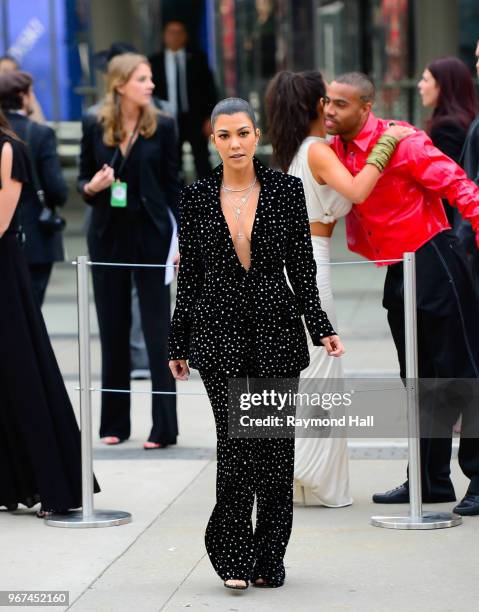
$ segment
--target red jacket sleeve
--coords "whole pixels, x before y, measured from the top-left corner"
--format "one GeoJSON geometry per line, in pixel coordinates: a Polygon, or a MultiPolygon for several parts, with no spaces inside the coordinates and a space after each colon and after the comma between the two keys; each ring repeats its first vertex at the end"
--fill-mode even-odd
{"type": "Polygon", "coordinates": [[[403,140],[400,146],[407,147],[405,157],[408,161],[408,169],[416,181],[425,189],[434,193],[442,198],[446,198],[451,205],[456,206],[463,218],[470,221],[476,235],[476,243],[479,248],[479,188],[472,181],[468,179],[464,171],[451,159],[434,146],[424,132],[416,132],[418,133],[403,140]]]}

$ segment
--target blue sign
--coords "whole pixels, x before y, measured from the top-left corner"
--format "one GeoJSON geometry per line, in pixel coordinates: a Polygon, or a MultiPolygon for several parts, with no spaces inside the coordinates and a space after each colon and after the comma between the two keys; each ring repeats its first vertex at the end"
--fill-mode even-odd
{"type": "Polygon", "coordinates": [[[16,59],[22,69],[32,74],[34,81],[34,90],[44,114],[48,120],[63,120],[79,118],[81,114],[81,98],[73,93],[73,89],[80,79],[80,70],[77,47],[68,40],[76,34],[72,17],[75,12],[75,3],[61,0],[6,0],[6,24],[2,24],[3,39],[7,36],[8,40],[2,40],[2,53],[10,55],[16,59]]]}

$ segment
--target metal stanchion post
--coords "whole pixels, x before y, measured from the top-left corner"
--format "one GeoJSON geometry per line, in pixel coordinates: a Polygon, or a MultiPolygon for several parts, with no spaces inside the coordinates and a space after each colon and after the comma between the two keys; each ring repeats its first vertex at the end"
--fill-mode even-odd
{"type": "Polygon", "coordinates": [[[406,371],[406,381],[408,424],[408,440],[409,472],[408,476],[410,499],[410,515],[381,516],[373,516],[370,523],[374,526],[395,529],[435,529],[452,527],[462,524],[461,516],[451,513],[429,511],[423,513],[422,506],[420,439],[419,401],[418,351],[417,342],[416,276],[415,259],[415,253],[405,253],[403,261],[404,269],[404,288],[406,371]]]}
{"type": "Polygon", "coordinates": [[[50,526],[72,528],[104,527],[125,524],[131,522],[132,518],[130,513],[112,510],[95,510],[93,500],[94,478],[93,474],[92,453],[91,391],[90,336],[88,266],[88,258],[80,255],[77,259],[77,294],[78,316],[79,356],[80,386],[81,432],[82,488],[82,510],[69,512],[65,514],[53,514],[45,517],[45,523],[50,526]]]}

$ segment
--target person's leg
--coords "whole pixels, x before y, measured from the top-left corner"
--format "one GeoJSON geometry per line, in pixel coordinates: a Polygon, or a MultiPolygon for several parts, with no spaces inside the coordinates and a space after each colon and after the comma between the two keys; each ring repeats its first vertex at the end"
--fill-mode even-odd
{"type": "Polygon", "coordinates": [[[462,419],[461,434],[458,457],[459,464],[464,474],[471,480],[464,496],[454,509],[454,512],[468,516],[479,515],[479,458],[478,445],[479,419],[477,410],[478,382],[476,378],[475,380],[461,381],[463,384],[468,383],[472,388],[469,397],[468,406],[462,411],[462,419]]]}
{"type": "Polygon", "coordinates": [[[206,177],[211,173],[211,165],[209,155],[208,141],[202,132],[196,130],[191,133],[190,142],[192,149],[197,177],[198,179],[206,177]]]}
{"type": "Polygon", "coordinates": [[[182,130],[183,138],[190,143],[194,160],[197,178],[203,178],[209,175],[211,171],[211,165],[209,157],[208,139],[205,136],[202,130],[202,125],[187,115],[182,121],[182,130]]]}
{"type": "Polygon", "coordinates": [[[148,356],[142,326],[137,288],[133,278],[132,289],[132,322],[130,334],[130,344],[131,364],[132,378],[150,378],[148,356]]]}
{"type": "Polygon", "coordinates": [[[448,382],[447,391],[450,404],[455,406],[462,415],[462,432],[459,450],[459,464],[464,473],[470,480],[465,499],[456,506],[455,511],[461,510],[461,514],[479,514],[479,449],[476,390],[479,380],[479,320],[477,316],[479,309],[479,299],[472,272],[463,244],[448,231],[433,239],[433,247],[438,260],[447,277],[453,298],[451,302],[452,315],[447,325],[439,331],[444,338],[445,350],[439,355],[439,376],[452,379],[448,382]]]}
{"type": "Polygon", "coordinates": [[[164,446],[170,444],[175,444],[178,432],[176,405],[176,385],[168,366],[168,339],[170,315],[170,287],[164,284],[164,271],[160,269],[147,269],[139,268],[135,272],[140,308],[141,318],[150,366],[152,385],[152,390],[165,392],[166,394],[155,394],[152,398],[152,418],[153,422],[148,441],[164,446]]]}
{"type": "MultiPolygon", "coordinates": [[[[104,266],[92,266],[93,284],[102,351],[102,388],[130,390],[130,366],[129,339],[131,323],[131,271],[127,268],[116,268],[104,266]]],[[[126,393],[102,392],[102,400],[100,437],[116,436],[122,440],[129,438],[130,433],[130,396],[126,393]]]]}
{"type": "Polygon", "coordinates": [[[249,582],[254,561],[254,549],[252,517],[255,489],[254,483],[255,473],[254,440],[228,437],[228,375],[219,372],[209,373],[199,372],[211,403],[216,424],[217,440],[217,460],[216,503],[207,526],[205,536],[205,545],[213,567],[222,580],[240,580],[249,582]]]}
{"type": "MultiPolygon", "coordinates": [[[[170,297],[169,286],[165,286],[165,268],[135,268],[134,277],[138,293],[142,326],[148,353],[153,391],[164,392],[152,395],[152,411],[153,425],[147,442],[164,445],[175,444],[178,431],[176,407],[176,385],[168,366],[168,338],[170,323],[170,297]]],[[[136,238],[137,263],[162,265],[166,263],[171,238],[169,234],[163,237],[145,210],[140,216],[136,238]]]]}
{"type": "MultiPolygon", "coordinates": [[[[293,491],[295,439],[291,438],[260,438],[251,440],[255,449],[255,482],[257,501],[256,527],[254,532],[255,562],[252,579],[258,586],[279,587],[285,582],[285,570],[283,560],[291,532],[293,516],[293,491]]],[[[297,393],[300,372],[286,374],[283,380],[275,378],[274,389],[283,393],[297,393]]],[[[255,383],[261,387],[261,380],[255,383]]],[[[270,390],[271,385],[267,383],[270,390]]]]}
{"type": "MultiPolygon", "coordinates": [[[[466,493],[472,495],[479,496],[479,479],[478,438],[466,437],[461,437],[458,456],[459,464],[464,474],[471,480],[466,493]]],[[[467,428],[467,424],[463,417],[463,433],[467,428]]],[[[476,426],[477,428],[477,417],[474,417],[476,426]]]]}
{"type": "MultiPolygon", "coordinates": [[[[423,487],[425,500],[430,492],[433,501],[453,501],[455,497],[450,477],[451,430],[460,408],[453,400],[447,406],[442,398],[454,392],[452,381],[456,378],[479,378],[479,322],[477,318],[478,304],[469,269],[465,262],[461,246],[450,232],[441,232],[416,252],[418,323],[418,355],[419,375],[421,379],[436,379],[441,391],[420,396],[421,410],[433,416],[433,432],[439,423],[442,428],[441,438],[431,435],[421,441],[421,453],[423,473],[423,487]]],[[[385,286],[383,305],[388,309],[388,317],[398,353],[401,369],[401,376],[405,376],[403,295],[404,289],[402,265],[396,264],[388,269],[385,286]]],[[[388,497],[389,501],[399,501],[396,494],[388,497]]],[[[375,501],[386,501],[384,496],[375,496],[375,501]]],[[[479,461],[472,461],[470,465],[479,465],[479,461]]],[[[479,458],[479,444],[476,451],[479,458]]]]}
{"type": "Polygon", "coordinates": [[[185,174],[184,169],[183,146],[185,141],[188,140],[187,135],[187,125],[184,116],[180,115],[177,119],[178,133],[178,156],[180,172],[180,177],[184,182],[184,176],[185,174]]]}
{"type": "MultiPolygon", "coordinates": [[[[450,479],[450,463],[452,443],[452,422],[450,428],[450,437],[432,437],[424,431],[420,441],[422,494],[425,501],[455,501],[454,488],[450,479]]],[[[435,362],[444,337],[441,332],[447,325],[447,321],[443,321],[423,312],[418,312],[417,322],[418,336],[418,358],[420,379],[435,379],[437,369],[435,362]]],[[[404,310],[390,309],[388,313],[388,320],[397,351],[399,360],[401,376],[404,380],[406,376],[405,355],[405,339],[404,310]]],[[[436,393],[425,393],[420,385],[420,412],[427,412],[428,417],[426,421],[431,428],[439,417],[436,393]]],[[[379,495],[374,498],[378,500],[379,495]]]]}
{"type": "Polygon", "coordinates": [[[45,295],[53,267],[53,263],[43,263],[39,264],[29,264],[29,269],[35,297],[38,304],[41,307],[44,301],[45,295]]]}

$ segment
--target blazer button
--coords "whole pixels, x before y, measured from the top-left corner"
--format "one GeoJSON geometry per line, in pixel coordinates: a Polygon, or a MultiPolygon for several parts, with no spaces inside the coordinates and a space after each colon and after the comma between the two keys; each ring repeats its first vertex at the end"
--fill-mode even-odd
{"type": "Polygon", "coordinates": [[[143,196],[141,198],[142,202],[144,202],[145,203],[147,199],[145,198],[147,197],[143,196]]]}

